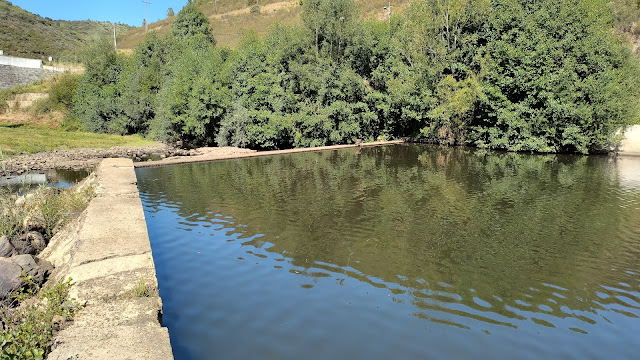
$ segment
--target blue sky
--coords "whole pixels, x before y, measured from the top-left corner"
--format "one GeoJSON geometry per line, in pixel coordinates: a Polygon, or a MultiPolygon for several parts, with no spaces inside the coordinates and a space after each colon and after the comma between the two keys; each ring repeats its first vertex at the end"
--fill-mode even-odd
{"type": "MultiPolygon", "coordinates": [[[[145,15],[145,4],[140,0],[64,0],[60,1],[42,0],[9,0],[12,4],[43,17],[47,17],[57,20],[84,20],[105,21],[125,23],[134,26],[141,26],[145,15]]],[[[166,18],[168,8],[172,7],[176,13],[186,4],[187,0],[147,0],[151,3],[148,6],[148,19],[149,23],[166,18]]]]}

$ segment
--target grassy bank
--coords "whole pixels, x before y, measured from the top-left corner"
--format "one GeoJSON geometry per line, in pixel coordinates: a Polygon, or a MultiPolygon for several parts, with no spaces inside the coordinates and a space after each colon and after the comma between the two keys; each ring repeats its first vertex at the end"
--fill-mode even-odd
{"type": "Polygon", "coordinates": [[[57,150],[64,150],[78,148],[106,148],[118,146],[149,146],[156,145],[159,143],[153,141],[147,140],[138,135],[128,136],[124,136],[78,132],[70,132],[37,125],[21,124],[0,123],[0,149],[4,155],[8,155],[29,154],[44,151],[57,150]]]}

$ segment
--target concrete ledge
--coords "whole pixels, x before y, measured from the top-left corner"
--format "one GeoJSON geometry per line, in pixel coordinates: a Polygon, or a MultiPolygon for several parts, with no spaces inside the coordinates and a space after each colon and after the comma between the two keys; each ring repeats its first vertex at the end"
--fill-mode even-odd
{"type": "Polygon", "coordinates": [[[618,155],[631,156],[640,156],[640,125],[635,125],[627,128],[624,132],[624,138],[621,143],[619,147],[615,150],[618,155]]]}
{"type": "Polygon", "coordinates": [[[360,145],[350,144],[352,145],[341,145],[327,146],[308,148],[300,148],[283,150],[263,151],[249,151],[240,153],[228,154],[216,154],[215,152],[199,156],[179,157],[169,158],[156,161],[150,161],[135,163],[135,167],[139,168],[169,165],[193,163],[216,161],[235,159],[249,158],[287,154],[333,150],[351,148],[379,146],[404,143],[403,139],[393,141],[383,141],[367,143],[363,143],[360,145]]]}
{"type": "Polygon", "coordinates": [[[71,278],[74,284],[70,295],[85,305],[71,325],[56,335],[49,359],[173,359],[168,330],[161,325],[162,303],[157,293],[157,280],[142,205],[138,193],[133,163],[130,159],[104,159],[93,176],[97,195],[91,202],[81,217],[53,238],[41,256],[54,264],[56,268],[52,277],[55,281],[71,278]],[[152,297],[133,297],[134,291],[139,288],[142,279],[152,297]]]}

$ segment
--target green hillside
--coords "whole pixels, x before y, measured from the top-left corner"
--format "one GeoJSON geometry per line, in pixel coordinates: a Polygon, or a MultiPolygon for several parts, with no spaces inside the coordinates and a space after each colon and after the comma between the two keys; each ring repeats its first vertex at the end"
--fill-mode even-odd
{"type": "MultiPolygon", "coordinates": [[[[4,55],[9,55],[32,58],[40,58],[45,59],[51,56],[63,61],[75,61],[79,50],[94,37],[112,34],[113,28],[112,23],[89,21],[63,21],[40,17],[16,6],[5,0],[0,0],[0,49],[4,51],[4,55]]],[[[117,30],[122,33],[130,29],[129,25],[117,24],[117,30]]]]}

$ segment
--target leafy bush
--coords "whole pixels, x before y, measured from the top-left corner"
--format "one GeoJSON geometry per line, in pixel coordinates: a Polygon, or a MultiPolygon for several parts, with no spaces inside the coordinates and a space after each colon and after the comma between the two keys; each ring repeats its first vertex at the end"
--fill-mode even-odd
{"type": "Polygon", "coordinates": [[[68,111],[72,108],[74,96],[79,82],[79,75],[69,73],[65,73],[55,79],[49,91],[49,97],[39,101],[34,104],[32,111],[40,114],[56,110],[61,111],[68,111]]]}
{"type": "Polygon", "coordinates": [[[49,352],[51,340],[55,334],[54,317],[58,316],[63,321],[70,320],[80,307],[73,300],[67,299],[71,285],[71,279],[43,287],[31,300],[14,310],[4,309],[0,310],[0,321],[4,324],[4,328],[0,331],[0,359],[4,360],[15,359],[44,359],[49,352]]]}

